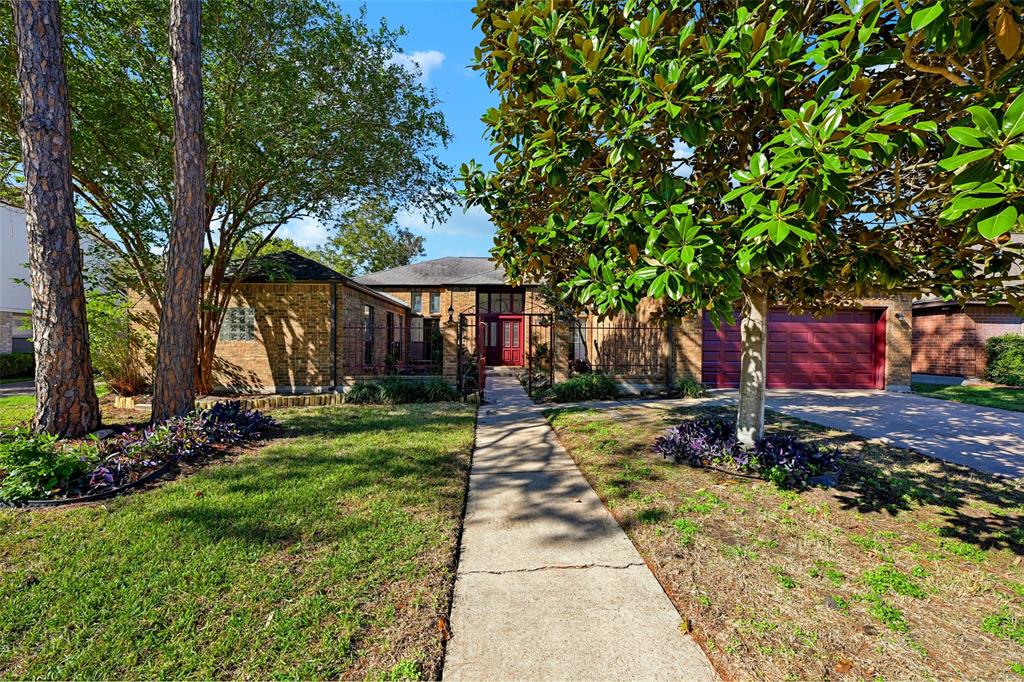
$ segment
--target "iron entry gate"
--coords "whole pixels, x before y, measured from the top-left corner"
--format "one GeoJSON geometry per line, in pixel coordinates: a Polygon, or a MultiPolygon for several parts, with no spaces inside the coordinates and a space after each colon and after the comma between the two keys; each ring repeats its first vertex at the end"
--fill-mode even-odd
{"type": "Polygon", "coordinates": [[[522,367],[526,375],[526,389],[531,396],[535,389],[548,387],[554,382],[554,352],[555,326],[549,313],[517,313],[497,323],[495,333],[505,335],[506,327],[502,322],[507,322],[509,342],[507,351],[503,346],[499,346],[502,357],[500,362],[489,362],[487,340],[491,332],[488,326],[492,318],[503,316],[479,315],[473,311],[459,314],[458,339],[459,388],[464,394],[482,388],[488,364],[501,364],[522,367]]]}

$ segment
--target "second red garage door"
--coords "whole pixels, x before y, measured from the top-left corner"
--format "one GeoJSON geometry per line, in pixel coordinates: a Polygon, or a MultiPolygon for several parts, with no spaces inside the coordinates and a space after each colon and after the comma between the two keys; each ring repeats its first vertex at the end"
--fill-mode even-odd
{"type": "MultiPolygon", "coordinates": [[[[878,310],[843,311],[826,318],[790,315],[784,310],[772,310],[769,315],[767,387],[772,388],[884,388],[884,323],[878,310]]],[[[740,334],[738,325],[724,326],[717,331],[705,315],[703,327],[702,364],[703,382],[714,387],[738,387],[740,373],[740,334]]]]}

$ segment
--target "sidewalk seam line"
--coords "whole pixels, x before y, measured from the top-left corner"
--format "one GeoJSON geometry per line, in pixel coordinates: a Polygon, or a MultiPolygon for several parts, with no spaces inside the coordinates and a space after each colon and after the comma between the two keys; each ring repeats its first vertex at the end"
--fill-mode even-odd
{"type": "Polygon", "coordinates": [[[550,570],[584,570],[594,568],[603,568],[619,570],[623,570],[635,567],[645,566],[644,562],[640,561],[619,565],[595,563],[583,564],[571,564],[547,565],[536,567],[518,569],[500,570],[476,570],[461,572],[458,575],[472,575],[477,574],[500,575],[520,573],[536,572],[550,570]]]}

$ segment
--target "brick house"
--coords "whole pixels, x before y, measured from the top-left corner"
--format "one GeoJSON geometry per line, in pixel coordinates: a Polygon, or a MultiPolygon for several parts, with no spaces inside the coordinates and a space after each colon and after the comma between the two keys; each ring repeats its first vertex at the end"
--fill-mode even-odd
{"type": "Polygon", "coordinates": [[[985,343],[991,337],[1009,333],[1024,334],[1024,319],[1008,303],[990,306],[979,303],[964,305],[946,302],[933,297],[919,299],[913,303],[913,372],[916,378],[923,380],[940,377],[958,379],[984,376],[986,361],[985,343]]]}
{"type": "MultiPolygon", "coordinates": [[[[215,354],[215,384],[220,391],[294,393],[342,390],[358,381],[394,374],[415,377],[441,376],[455,385],[461,368],[478,351],[488,366],[546,367],[555,381],[587,366],[613,376],[626,387],[641,390],[690,379],[718,387],[736,386],[739,379],[739,329],[735,326],[718,329],[700,318],[665,320],[656,301],[643,301],[637,313],[600,320],[594,316],[566,317],[553,314],[536,282],[512,287],[490,259],[449,257],[416,263],[351,279],[292,252],[266,255],[235,287],[215,354]]],[[[862,307],[821,319],[772,310],[769,321],[768,386],[784,388],[871,388],[904,389],[910,384],[910,298],[861,300],[862,307]]]]}
{"type": "MultiPolygon", "coordinates": [[[[530,352],[540,344],[550,345],[556,379],[566,376],[575,361],[586,360],[589,365],[636,387],[673,382],[687,377],[719,388],[739,385],[739,326],[716,329],[705,319],[689,318],[667,322],[657,318],[658,303],[646,300],[635,315],[620,315],[602,322],[587,316],[568,322],[555,318],[545,304],[536,283],[514,288],[506,283],[504,273],[488,259],[447,257],[391,269],[356,278],[357,283],[388,294],[410,305],[413,323],[441,329],[446,367],[455,363],[459,317],[470,320],[463,337],[463,345],[475,345],[477,328],[483,330],[483,349],[488,366],[528,364],[530,352]]],[[[770,312],[768,350],[768,386],[775,388],[868,388],[909,390],[911,357],[911,305],[909,296],[860,300],[861,308],[841,311],[829,317],[793,316],[779,308],[770,312]]]]}

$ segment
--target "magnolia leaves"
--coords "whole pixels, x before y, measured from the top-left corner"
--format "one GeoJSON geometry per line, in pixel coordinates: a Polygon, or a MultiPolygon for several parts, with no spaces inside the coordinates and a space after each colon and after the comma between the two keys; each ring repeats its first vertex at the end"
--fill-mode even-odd
{"type": "Polygon", "coordinates": [[[957,221],[970,214],[980,234],[987,239],[996,239],[1015,228],[1020,217],[1018,208],[1011,203],[1009,198],[1021,192],[1021,179],[1024,173],[1024,138],[1024,120],[1024,94],[1016,97],[1001,115],[1001,122],[997,117],[998,112],[979,105],[967,108],[974,127],[966,125],[954,126],[947,131],[949,138],[958,144],[953,152],[937,163],[941,169],[957,173],[953,180],[955,194],[940,218],[947,222],[957,221]]]}
{"type": "Polygon", "coordinates": [[[911,20],[911,26],[914,32],[922,30],[941,16],[945,9],[942,2],[938,2],[933,5],[915,10],[912,15],[911,20]]]}
{"type": "Polygon", "coordinates": [[[997,47],[1006,59],[1012,59],[1020,47],[1021,41],[1021,31],[1014,18],[1011,10],[1003,4],[998,4],[991,9],[988,17],[995,39],[997,47]]]}

